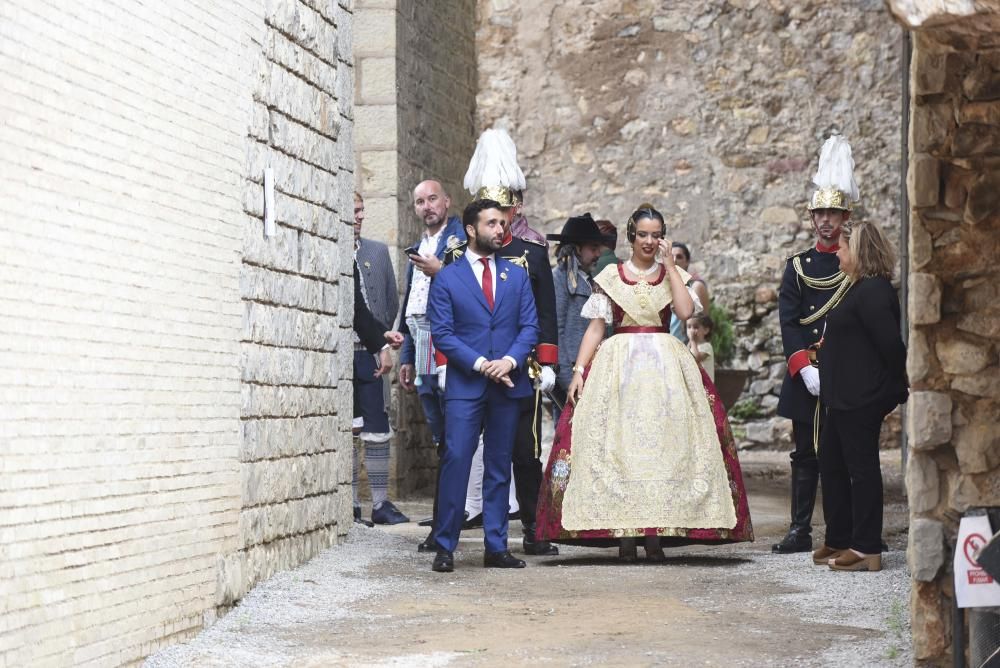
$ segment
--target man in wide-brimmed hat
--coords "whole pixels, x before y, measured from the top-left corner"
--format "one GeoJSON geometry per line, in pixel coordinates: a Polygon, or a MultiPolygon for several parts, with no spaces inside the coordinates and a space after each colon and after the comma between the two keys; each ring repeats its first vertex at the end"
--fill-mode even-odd
{"type": "Polygon", "coordinates": [[[589,212],[568,219],[559,234],[548,234],[547,239],[558,243],[556,268],[552,270],[555,292],[559,347],[559,371],[557,375],[555,393],[557,399],[564,402],[567,390],[572,378],[572,371],[583,335],[590,321],[580,315],[583,305],[591,295],[589,271],[609,243],[613,244],[616,237],[602,232],[589,212]]]}

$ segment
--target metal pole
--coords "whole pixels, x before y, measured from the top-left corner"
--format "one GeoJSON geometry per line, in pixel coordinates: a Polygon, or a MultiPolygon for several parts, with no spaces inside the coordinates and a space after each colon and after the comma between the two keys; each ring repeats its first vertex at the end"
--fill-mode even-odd
{"type": "MultiPolygon", "coordinates": [[[[900,193],[899,197],[900,219],[900,251],[902,316],[901,325],[903,340],[908,342],[909,321],[907,308],[909,285],[909,243],[910,211],[907,186],[907,175],[909,155],[909,145],[908,141],[910,108],[910,75],[912,52],[911,33],[902,27],[902,47],[900,71],[901,81],[901,108],[900,159],[900,193]]],[[[908,442],[906,428],[907,407],[904,403],[902,410],[903,428],[901,432],[901,459],[902,471],[906,470],[908,451],[908,442]]]]}

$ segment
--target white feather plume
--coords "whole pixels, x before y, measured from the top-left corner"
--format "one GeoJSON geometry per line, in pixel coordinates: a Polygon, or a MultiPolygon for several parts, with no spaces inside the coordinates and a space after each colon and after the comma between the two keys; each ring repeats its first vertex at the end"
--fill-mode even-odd
{"type": "Polygon", "coordinates": [[[831,188],[841,191],[853,202],[859,201],[860,197],[859,189],[854,176],[854,163],[851,146],[843,136],[834,134],[828,138],[822,146],[818,169],[813,178],[813,183],[820,189],[831,188]]]}
{"type": "Polygon", "coordinates": [[[525,177],[517,162],[517,148],[509,135],[504,129],[488,129],[481,134],[464,179],[464,187],[474,196],[482,186],[504,186],[513,190],[525,190],[525,177]]]}

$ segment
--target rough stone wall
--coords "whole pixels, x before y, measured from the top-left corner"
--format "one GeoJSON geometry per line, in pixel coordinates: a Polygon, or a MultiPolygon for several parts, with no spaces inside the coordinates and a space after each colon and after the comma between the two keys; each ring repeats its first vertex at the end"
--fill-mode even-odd
{"type": "Polygon", "coordinates": [[[317,0],[283,0],[267,3],[266,26],[256,63],[257,78],[248,133],[247,165],[244,184],[243,261],[240,272],[240,294],[243,304],[240,471],[242,502],[239,525],[239,550],[226,559],[221,604],[231,604],[259,580],[307,560],[345,535],[351,523],[351,465],[353,265],[353,192],[354,188],[352,27],[350,2],[321,2],[317,0]],[[274,169],[276,236],[264,236],[264,168],[274,169]]]}
{"type": "MultiPolygon", "coordinates": [[[[355,52],[358,71],[357,142],[359,189],[364,195],[367,215],[363,235],[386,242],[392,253],[401,293],[405,292],[406,259],[400,250],[419,238],[424,228],[413,212],[412,191],[419,181],[432,178],[441,181],[453,199],[452,214],[459,214],[468,198],[461,185],[476,139],[474,116],[476,93],[475,0],[444,0],[430,4],[413,0],[358,0],[355,52]]],[[[432,485],[436,459],[416,396],[403,393],[394,384],[393,423],[397,433],[391,453],[390,494],[400,495],[432,485]]]]}
{"type": "Polygon", "coordinates": [[[129,665],[163,645],[195,633],[263,577],[303,561],[344,534],[350,522],[349,455],[352,290],[348,223],[353,182],[351,25],[350,2],[278,0],[237,3],[188,2],[183,10],[38,2],[5,2],[0,33],[4,102],[0,115],[0,145],[6,162],[0,192],[0,228],[5,238],[2,275],[0,449],[4,471],[0,494],[0,665],[129,665]],[[277,236],[262,236],[263,167],[275,170],[277,236]]]}
{"type": "MultiPolygon", "coordinates": [[[[733,367],[752,369],[751,394],[765,416],[773,414],[785,368],[778,329],[776,291],[787,256],[812,244],[806,206],[822,140],[835,130],[844,133],[852,143],[863,199],[855,216],[877,221],[897,240],[901,103],[900,28],[877,1],[724,0],[669,2],[597,0],[585,3],[516,3],[505,0],[480,0],[478,128],[501,124],[512,131],[528,181],[525,213],[544,232],[558,231],[568,214],[585,211],[613,220],[620,227],[639,203],[649,200],[666,215],[670,236],[692,246],[693,268],[707,280],[714,298],[735,316],[738,339],[733,367]]],[[[762,423],[747,434],[762,442],[774,442],[786,420],[762,423]]]]}
{"type": "Polygon", "coordinates": [[[239,259],[243,233],[241,205],[254,38],[263,22],[257,2],[185,3],[183,12],[161,4],[64,3],[14,0],[3,3],[0,40],[3,105],[0,114],[0,152],[5,157],[0,189],[0,233],[3,237],[0,368],[0,459],[3,463],[0,504],[0,666],[113,665],[133,663],[165,643],[193,634],[214,616],[220,559],[239,544],[240,334],[239,259]]]}
{"type": "Polygon", "coordinates": [[[910,217],[909,372],[912,388],[907,428],[911,450],[906,475],[911,515],[908,560],[914,582],[911,597],[915,658],[930,665],[951,665],[953,586],[952,563],[959,519],[971,506],[1000,506],[1000,372],[997,353],[1000,346],[1000,274],[995,259],[1000,253],[1000,3],[992,2],[993,16],[977,15],[960,22],[942,19],[948,8],[937,4],[929,15],[918,1],[905,7],[936,27],[915,33],[912,65],[909,176],[910,217]]]}

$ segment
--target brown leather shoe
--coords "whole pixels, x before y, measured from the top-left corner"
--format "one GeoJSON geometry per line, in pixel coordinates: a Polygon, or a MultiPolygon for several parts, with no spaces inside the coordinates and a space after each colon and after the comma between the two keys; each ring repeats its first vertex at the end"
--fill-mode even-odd
{"type": "Polygon", "coordinates": [[[830,559],[838,558],[845,550],[835,548],[831,548],[824,544],[812,553],[812,557],[814,565],[827,566],[830,559]]]}
{"type": "Polygon", "coordinates": [[[881,570],[881,554],[876,554],[860,556],[851,550],[846,550],[841,555],[830,561],[829,566],[832,570],[843,571],[865,571],[876,572],[881,570]]]}

